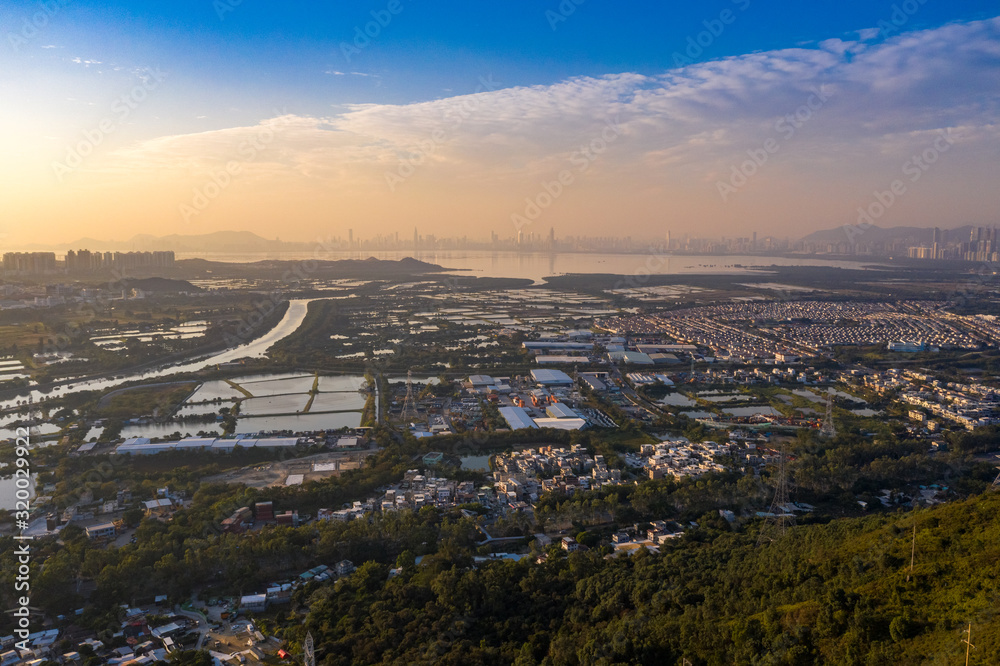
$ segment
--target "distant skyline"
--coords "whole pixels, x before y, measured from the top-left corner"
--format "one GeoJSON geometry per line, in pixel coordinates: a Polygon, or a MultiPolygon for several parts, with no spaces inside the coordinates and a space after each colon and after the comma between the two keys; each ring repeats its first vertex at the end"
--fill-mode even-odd
{"type": "MultiPolygon", "coordinates": [[[[376,240],[390,241],[394,234],[366,236],[349,227],[344,234],[334,234],[310,241],[298,241],[262,236],[250,231],[222,230],[205,233],[156,235],[136,233],[127,238],[95,238],[86,236],[67,241],[44,241],[8,246],[3,249],[18,251],[55,251],[59,257],[69,250],[121,251],[154,251],[159,249],[189,253],[211,246],[202,246],[199,242],[235,244],[240,247],[239,252],[246,252],[251,245],[258,244],[274,247],[281,245],[296,246],[301,250],[312,251],[318,244],[327,249],[378,249],[370,247],[376,240]],[[330,243],[338,239],[343,242],[343,247],[330,243]]],[[[665,247],[665,241],[671,237],[675,243],[686,240],[757,239],[761,242],[760,250],[766,249],[763,244],[768,237],[751,230],[744,234],[716,237],[674,233],[647,237],[617,236],[557,235],[551,226],[547,232],[524,239],[535,250],[545,249],[545,242],[551,238],[562,243],[568,239],[594,241],[606,238],[625,242],[626,237],[632,239],[631,250],[653,247],[665,247]]],[[[465,238],[473,246],[486,250],[491,240],[506,248],[517,236],[482,235],[444,236],[426,233],[416,227],[411,234],[399,233],[397,249],[412,248],[415,240],[426,250],[446,250],[467,247],[455,242],[465,238]]],[[[881,242],[886,236],[907,237],[911,230],[922,230],[927,234],[938,228],[952,242],[965,241],[976,228],[965,224],[954,227],[917,227],[905,226],[881,227],[875,225],[868,228],[872,233],[858,237],[858,243],[881,242]]],[[[774,241],[796,243],[800,241],[837,243],[851,242],[853,233],[839,227],[812,231],[801,236],[789,235],[772,237],[774,241]]],[[[996,228],[1000,225],[986,225],[985,229],[996,228]]],[[[571,246],[563,246],[563,250],[571,250],[571,246]]]]}
{"type": "Polygon", "coordinates": [[[1000,196],[994,182],[1000,149],[1000,19],[994,2],[790,3],[738,0],[674,7],[568,0],[510,7],[447,2],[428,5],[405,0],[279,8],[235,0],[168,3],[13,0],[0,8],[0,146],[0,247],[69,243],[83,236],[121,241],[141,232],[159,236],[241,230],[293,242],[332,236],[421,233],[468,238],[509,237],[520,231],[556,236],[731,237],[752,234],[800,238],[816,230],[864,222],[865,213],[878,226],[995,226],[1000,196]]]}

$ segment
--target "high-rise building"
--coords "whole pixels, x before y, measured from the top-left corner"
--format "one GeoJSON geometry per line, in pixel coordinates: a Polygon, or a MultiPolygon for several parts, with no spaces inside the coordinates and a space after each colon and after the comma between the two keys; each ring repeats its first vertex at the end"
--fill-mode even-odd
{"type": "Polygon", "coordinates": [[[54,272],[56,268],[55,252],[8,252],[3,255],[3,269],[6,274],[41,274],[54,272]]]}
{"type": "Polygon", "coordinates": [[[175,260],[175,253],[171,251],[101,253],[83,249],[75,251],[68,251],[65,260],[65,268],[67,272],[74,273],[85,272],[106,269],[167,268],[173,267],[175,260]]]}

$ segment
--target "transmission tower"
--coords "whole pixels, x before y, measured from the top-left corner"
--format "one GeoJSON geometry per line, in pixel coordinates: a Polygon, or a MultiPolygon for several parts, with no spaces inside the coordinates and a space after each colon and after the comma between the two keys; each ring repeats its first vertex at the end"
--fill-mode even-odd
{"type": "Polygon", "coordinates": [[[913,573],[914,566],[915,560],[915,548],[916,526],[916,522],[914,522],[911,546],[911,561],[909,570],[906,581],[909,582],[913,573]]]}
{"type": "Polygon", "coordinates": [[[826,413],[823,423],[820,430],[821,435],[828,438],[832,438],[836,436],[836,428],[833,419],[833,408],[832,395],[828,394],[827,398],[826,413]]]}
{"type": "Polygon", "coordinates": [[[415,418],[417,414],[413,393],[412,376],[412,370],[408,370],[407,377],[407,390],[401,415],[403,419],[415,418]]]}
{"type": "Polygon", "coordinates": [[[310,631],[307,635],[304,644],[304,666],[315,666],[315,659],[313,639],[310,631]]]}
{"type": "Polygon", "coordinates": [[[975,646],[971,642],[971,622],[966,631],[963,631],[964,637],[962,641],[967,646],[965,664],[968,666],[969,662],[970,654],[971,649],[975,649],[975,646]]]}
{"type": "Polygon", "coordinates": [[[33,435],[32,428],[35,428],[35,433],[37,433],[42,414],[41,405],[35,402],[33,396],[29,396],[28,401],[28,429],[29,435],[33,435]]]}
{"type": "Polygon", "coordinates": [[[775,493],[758,538],[757,545],[759,546],[766,541],[773,541],[776,537],[784,535],[788,527],[793,526],[795,522],[794,516],[785,510],[789,503],[786,458],[786,447],[783,442],[779,455],[775,493]]]}

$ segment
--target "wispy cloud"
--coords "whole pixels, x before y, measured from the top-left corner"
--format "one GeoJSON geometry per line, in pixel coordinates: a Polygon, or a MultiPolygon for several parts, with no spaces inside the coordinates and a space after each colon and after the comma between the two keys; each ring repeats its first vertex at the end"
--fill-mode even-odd
{"type": "MultiPolygon", "coordinates": [[[[876,179],[881,169],[925,143],[927,134],[951,127],[975,154],[997,150],[1000,107],[1000,17],[908,33],[879,41],[871,30],[858,30],[856,39],[834,38],[810,46],[735,56],[650,75],[627,72],[598,77],[578,77],[547,85],[513,87],[410,104],[355,104],[342,113],[325,117],[290,116],[267,157],[254,163],[254,169],[276,176],[337,183],[338,179],[381,186],[382,175],[437,131],[444,133],[420,174],[428,178],[474,180],[500,188],[550,174],[613,119],[621,128],[621,138],[589,172],[636,191],[656,191],[681,182],[703,187],[706,199],[716,197],[712,183],[736,160],[775,132],[776,121],[800,108],[811,95],[821,90],[828,99],[820,113],[774,159],[793,182],[821,185],[844,194],[853,194],[866,174],[876,179]]],[[[260,128],[242,127],[154,139],[113,153],[114,168],[200,170],[231,158],[242,140],[260,128]]],[[[762,178],[759,187],[774,186],[762,178]]],[[[948,159],[960,160],[958,150],[948,159]]]]}

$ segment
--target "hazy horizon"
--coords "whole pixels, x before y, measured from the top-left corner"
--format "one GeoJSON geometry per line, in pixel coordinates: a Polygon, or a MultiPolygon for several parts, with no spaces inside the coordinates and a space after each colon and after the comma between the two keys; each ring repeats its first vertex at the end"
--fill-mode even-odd
{"type": "MultiPolygon", "coordinates": [[[[320,236],[302,240],[279,238],[267,238],[249,230],[222,229],[217,231],[187,234],[169,234],[161,236],[139,232],[127,238],[97,238],[80,236],[71,240],[59,240],[48,242],[37,242],[20,245],[5,245],[5,249],[17,251],[54,251],[58,254],[73,250],[96,250],[100,247],[123,246],[138,239],[146,241],[167,239],[175,237],[179,239],[192,239],[223,234],[253,234],[257,239],[271,243],[308,246],[330,240],[330,236],[320,236]]],[[[440,247],[424,247],[416,250],[426,252],[445,252],[455,250],[466,250],[470,248],[440,247]]],[[[252,254],[252,250],[242,249],[229,251],[207,249],[203,254],[224,253],[252,254]]],[[[937,227],[946,233],[965,229],[970,225],[960,225],[953,227],[937,227]]],[[[467,237],[470,243],[484,243],[490,240],[488,236],[467,237]]],[[[651,237],[633,239],[639,242],[655,243],[664,239],[651,237]]],[[[367,248],[372,251],[395,252],[411,251],[404,248],[378,250],[374,248],[367,248]]],[[[360,236],[356,230],[349,229],[354,235],[355,241],[362,242],[370,239],[360,236]]],[[[786,238],[792,241],[798,241],[816,232],[811,232],[800,237],[792,236],[786,238]]],[[[198,252],[194,250],[181,249],[177,253],[186,255],[198,252]]],[[[561,247],[555,251],[568,252],[579,251],[569,247],[561,247]]],[[[343,251],[358,251],[366,249],[362,247],[348,248],[344,247],[343,251]]],[[[456,240],[461,237],[437,237],[436,240],[456,240]]],[[[874,224],[872,228],[880,228],[884,231],[891,231],[893,227],[880,227],[874,224]]],[[[545,251],[543,247],[527,248],[533,251],[545,251]]],[[[928,231],[935,227],[912,227],[928,231]]],[[[133,249],[150,250],[150,247],[137,247],[133,249]]],[[[952,241],[964,240],[964,235],[962,238],[952,237],[952,241]]],[[[409,240],[402,233],[400,240],[409,240]]],[[[262,254],[273,250],[261,249],[262,254]]],[[[839,231],[835,229],[818,230],[819,231],[839,231]]],[[[115,251],[127,251],[127,247],[115,251]]]]}

